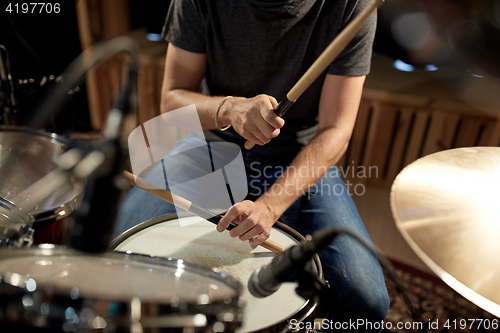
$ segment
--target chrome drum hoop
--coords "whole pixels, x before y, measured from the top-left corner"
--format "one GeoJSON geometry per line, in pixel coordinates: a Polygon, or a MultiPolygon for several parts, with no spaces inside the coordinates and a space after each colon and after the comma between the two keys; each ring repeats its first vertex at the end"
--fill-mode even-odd
{"type": "Polygon", "coordinates": [[[18,248],[31,246],[33,242],[33,231],[32,226],[34,219],[32,215],[23,211],[13,203],[1,197],[0,198],[0,248],[18,248]]]}

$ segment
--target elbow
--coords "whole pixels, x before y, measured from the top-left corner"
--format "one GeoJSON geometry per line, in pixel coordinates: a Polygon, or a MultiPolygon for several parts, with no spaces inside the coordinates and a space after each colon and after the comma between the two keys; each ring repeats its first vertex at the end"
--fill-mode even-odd
{"type": "Polygon", "coordinates": [[[348,137],[343,138],[338,141],[338,148],[337,153],[333,155],[330,162],[332,166],[333,165],[337,163],[342,157],[346,152],[348,148],[350,140],[350,136],[346,136],[348,137]]]}
{"type": "Polygon", "coordinates": [[[337,156],[335,163],[339,163],[338,162],[344,155],[345,154],[346,154],[349,144],[349,139],[344,145],[342,149],[338,155],[337,156]]]}
{"type": "Polygon", "coordinates": [[[332,128],[332,136],[329,141],[332,149],[331,148],[332,153],[329,161],[332,165],[336,164],[341,157],[345,154],[348,148],[351,139],[352,131],[345,131],[341,129],[337,128],[332,128]]]}
{"type": "Polygon", "coordinates": [[[164,114],[177,108],[176,105],[177,95],[177,91],[175,90],[169,90],[167,91],[163,91],[161,97],[160,110],[161,114],[164,114]]]}
{"type": "Polygon", "coordinates": [[[168,107],[164,105],[166,104],[162,101],[160,107],[160,114],[166,114],[164,113],[168,112],[168,107]]]}
{"type": "Polygon", "coordinates": [[[163,92],[161,96],[160,111],[161,114],[164,114],[172,110],[171,107],[171,100],[170,91],[166,92],[163,92]]]}
{"type": "Polygon", "coordinates": [[[341,152],[341,156],[347,151],[352,135],[352,131],[348,131],[350,132],[347,132],[342,135],[340,140],[342,148],[341,152]]]}

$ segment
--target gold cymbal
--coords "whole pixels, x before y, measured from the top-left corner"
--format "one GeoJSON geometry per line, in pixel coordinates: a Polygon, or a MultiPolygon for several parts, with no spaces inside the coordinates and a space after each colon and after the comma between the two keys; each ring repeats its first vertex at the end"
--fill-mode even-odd
{"type": "Polygon", "coordinates": [[[418,160],[406,167],[397,177],[391,189],[391,206],[397,227],[405,239],[419,257],[446,283],[467,299],[496,316],[500,317],[500,147],[474,147],[448,150],[429,155],[418,160]]]}

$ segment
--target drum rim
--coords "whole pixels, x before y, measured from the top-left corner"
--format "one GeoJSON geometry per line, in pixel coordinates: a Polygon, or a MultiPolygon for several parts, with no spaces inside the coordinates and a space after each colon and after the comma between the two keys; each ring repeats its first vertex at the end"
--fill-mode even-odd
{"type": "Polygon", "coordinates": [[[33,215],[29,213],[24,211],[14,203],[0,196],[0,206],[4,207],[5,209],[9,210],[16,209],[16,214],[25,215],[20,218],[26,218],[26,221],[16,221],[7,219],[5,223],[0,221],[0,226],[6,227],[2,229],[2,235],[0,235],[0,249],[6,248],[10,249],[22,247],[28,247],[32,245],[33,241],[33,232],[34,232],[32,228],[34,220],[33,215]],[[9,235],[7,238],[3,231],[12,227],[17,228],[14,235],[9,235]]]}
{"type": "Polygon", "coordinates": [[[11,201],[0,196],[0,205],[2,206],[6,206],[4,205],[10,206],[11,210],[13,208],[19,213],[26,216],[28,220],[29,221],[23,222],[13,222],[11,223],[16,224],[31,225],[35,220],[33,215],[29,213],[24,211],[14,203],[11,201]]]}
{"type": "MultiPolygon", "coordinates": [[[[28,295],[34,300],[42,298],[43,302],[34,307],[23,307],[30,316],[24,316],[24,321],[18,324],[46,328],[49,323],[39,326],[40,321],[36,321],[35,317],[41,314],[41,307],[43,303],[52,304],[83,304],[79,311],[91,304],[100,304],[104,301],[117,306],[117,308],[131,310],[133,300],[138,297],[111,298],[98,296],[98,292],[94,295],[84,295],[72,296],[66,288],[59,288],[53,283],[37,285],[36,291],[28,291],[26,283],[31,277],[18,274],[9,274],[9,270],[0,271],[0,295],[4,301],[7,297],[13,301],[17,301],[28,295]]],[[[161,300],[149,301],[140,300],[140,309],[157,309],[155,313],[159,313],[158,317],[150,316],[141,316],[140,324],[144,327],[156,327],[154,318],[161,318],[166,312],[166,308],[176,310],[178,314],[185,314],[198,313],[204,309],[208,310],[208,306],[216,309],[233,307],[238,315],[242,309],[239,305],[239,300],[243,286],[238,280],[227,274],[217,272],[209,268],[191,263],[182,261],[183,268],[187,268],[191,273],[200,274],[224,283],[234,291],[229,300],[225,299],[211,299],[209,303],[197,304],[193,302],[181,302],[173,305],[171,297],[170,302],[161,300]]],[[[0,260],[26,257],[49,258],[53,256],[86,256],[90,258],[96,257],[67,247],[51,244],[42,244],[37,247],[7,250],[0,250],[0,260]]],[[[100,254],[97,257],[108,257],[112,259],[118,259],[166,267],[174,267],[179,263],[178,259],[172,258],[158,257],[151,255],[136,254],[114,251],[100,254]]],[[[123,317],[124,313],[117,314],[109,314],[107,318],[114,321],[119,325],[129,325],[134,323],[123,317]]],[[[6,304],[0,304],[0,309],[12,303],[7,301],[6,304]]],[[[230,323],[232,325],[238,322],[238,316],[235,316],[236,320],[230,323]]],[[[60,319],[62,324],[65,320],[63,315],[60,319]]]]}
{"type": "Polygon", "coordinates": [[[50,139],[57,141],[59,141],[64,145],[68,144],[69,140],[66,138],[60,135],[40,129],[36,129],[24,126],[4,125],[0,125],[0,132],[26,132],[30,134],[43,136],[50,139]]]}
{"type": "Polygon", "coordinates": [[[55,221],[62,219],[68,216],[78,209],[83,199],[85,186],[82,186],[80,192],[73,196],[70,200],[65,203],[53,208],[52,210],[32,214],[35,219],[33,226],[35,229],[49,225],[55,221]],[[65,212],[62,214],[60,213],[65,212]]]}
{"type": "MultiPolygon", "coordinates": [[[[187,212],[175,212],[162,215],[142,222],[128,229],[113,239],[108,246],[108,251],[112,251],[128,238],[145,229],[159,223],[185,217],[192,217],[197,215],[187,212]]],[[[319,300],[307,299],[304,303],[301,308],[294,313],[290,315],[286,322],[295,319],[301,321],[305,320],[317,307],[319,303],[319,300]]],[[[299,241],[306,241],[305,237],[297,231],[281,222],[277,221],[273,226],[299,241]]],[[[312,260],[315,262],[318,273],[318,277],[322,280],[324,279],[323,270],[319,256],[316,254],[312,260]]],[[[263,330],[271,329],[283,323],[281,322],[262,328],[254,332],[260,332],[263,330]]]]}
{"type": "MultiPolygon", "coordinates": [[[[35,221],[34,227],[43,227],[57,220],[68,216],[78,208],[83,198],[85,186],[81,186],[81,189],[75,191],[68,201],[56,207],[54,207],[50,210],[30,214],[34,217],[35,221]],[[60,213],[64,211],[64,215],[60,213]]],[[[39,129],[30,128],[25,126],[3,125],[0,125],[0,132],[18,132],[27,133],[36,136],[40,136],[50,140],[53,142],[59,142],[63,147],[67,145],[69,141],[68,139],[58,134],[39,129]]]]}

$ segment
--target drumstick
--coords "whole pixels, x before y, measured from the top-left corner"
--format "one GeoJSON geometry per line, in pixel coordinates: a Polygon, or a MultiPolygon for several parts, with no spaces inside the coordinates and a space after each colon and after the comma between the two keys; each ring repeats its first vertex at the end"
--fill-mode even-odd
{"type": "MultiPolygon", "coordinates": [[[[367,7],[352,21],[347,26],[329,45],[287,94],[274,111],[275,114],[282,117],[285,113],[302,94],[334,60],[352,39],[375,9],[382,4],[385,0],[375,0],[367,7]]],[[[247,140],[244,146],[246,149],[250,149],[254,147],[255,143],[247,140]]]]}
{"type": "MultiPolygon", "coordinates": [[[[139,177],[135,176],[129,172],[123,171],[124,178],[133,186],[137,187],[186,211],[190,212],[211,222],[217,225],[222,218],[222,216],[200,207],[181,197],[157,186],[139,177]]],[[[275,253],[280,253],[283,251],[283,247],[279,244],[268,239],[263,242],[264,243],[258,244],[275,253]]],[[[226,230],[230,230],[237,226],[233,221],[226,230]]]]}

